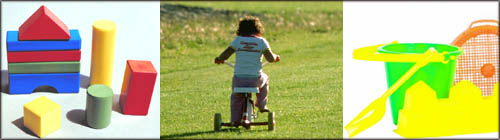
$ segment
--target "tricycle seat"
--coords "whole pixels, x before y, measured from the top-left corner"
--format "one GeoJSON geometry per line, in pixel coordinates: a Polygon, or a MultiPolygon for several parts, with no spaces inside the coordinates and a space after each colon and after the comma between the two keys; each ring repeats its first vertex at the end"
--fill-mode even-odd
{"type": "Polygon", "coordinates": [[[243,94],[254,93],[259,93],[259,88],[257,87],[235,87],[233,91],[233,93],[238,93],[242,94],[243,92],[243,94]]]}

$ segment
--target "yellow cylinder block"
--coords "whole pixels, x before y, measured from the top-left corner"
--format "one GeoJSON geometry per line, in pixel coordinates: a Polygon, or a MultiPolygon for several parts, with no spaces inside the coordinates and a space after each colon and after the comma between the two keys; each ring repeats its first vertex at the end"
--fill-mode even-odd
{"type": "Polygon", "coordinates": [[[107,20],[98,20],[93,23],[93,27],[92,50],[91,64],[90,79],[90,85],[97,84],[103,84],[112,87],[112,76],[114,61],[114,53],[116,30],[116,25],[113,21],[107,20]]]}

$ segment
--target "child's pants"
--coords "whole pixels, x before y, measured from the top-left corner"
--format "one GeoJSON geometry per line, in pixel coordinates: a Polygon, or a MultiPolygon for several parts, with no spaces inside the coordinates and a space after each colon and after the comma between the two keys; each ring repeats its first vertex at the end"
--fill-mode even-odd
{"type": "MultiPolygon", "coordinates": [[[[268,77],[265,73],[261,73],[261,74],[260,78],[243,78],[233,77],[232,86],[233,91],[235,87],[259,87],[259,92],[260,93],[256,94],[257,99],[256,97],[255,105],[259,108],[263,108],[265,107],[267,103],[268,85],[269,84],[268,77]]],[[[245,102],[244,98],[244,94],[232,93],[231,98],[231,122],[238,122],[241,120],[242,110],[243,103],[245,102]]]]}

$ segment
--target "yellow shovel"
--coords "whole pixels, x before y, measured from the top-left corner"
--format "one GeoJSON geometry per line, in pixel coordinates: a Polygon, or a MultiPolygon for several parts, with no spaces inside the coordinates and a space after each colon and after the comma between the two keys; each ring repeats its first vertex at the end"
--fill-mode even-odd
{"type": "MultiPolygon", "coordinates": [[[[373,46],[361,48],[354,50],[354,59],[359,59],[376,61],[395,62],[417,62],[410,69],[379,98],[374,101],[370,104],[362,111],[349,123],[345,127],[346,130],[350,138],[365,130],[380,121],[384,115],[386,110],[385,105],[387,100],[389,96],[393,93],[404,83],[416,72],[422,67],[426,65],[430,62],[440,62],[447,63],[444,56],[447,52],[438,53],[434,48],[430,48],[423,54],[408,54],[404,55],[394,54],[376,54],[377,48],[387,44],[382,44],[373,46]]],[[[457,59],[452,56],[450,56],[450,59],[457,59]]]]}

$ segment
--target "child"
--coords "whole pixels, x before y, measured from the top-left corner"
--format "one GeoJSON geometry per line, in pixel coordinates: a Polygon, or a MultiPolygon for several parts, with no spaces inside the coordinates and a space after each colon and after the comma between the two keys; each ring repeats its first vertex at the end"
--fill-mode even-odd
{"type": "MultiPolygon", "coordinates": [[[[232,90],[235,87],[259,87],[259,92],[255,104],[259,109],[260,112],[269,112],[269,109],[266,107],[269,81],[268,80],[268,76],[262,72],[262,57],[263,55],[268,62],[278,62],[280,59],[279,55],[273,54],[267,41],[261,36],[264,30],[264,29],[258,17],[248,16],[239,21],[239,27],[237,31],[237,37],[233,40],[228,48],[217,57],[215,59],[215,64],[222,64],[226,60],[234,53],[236,53],[236,60],[234,68],[234,74],[232,82],[232,90]]],[[[237,126],[241,119],[242,107],[244,100],[244,94],[231,94],[231,123],[237,126]]]]}

